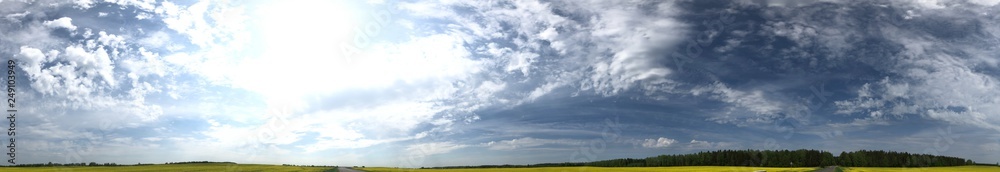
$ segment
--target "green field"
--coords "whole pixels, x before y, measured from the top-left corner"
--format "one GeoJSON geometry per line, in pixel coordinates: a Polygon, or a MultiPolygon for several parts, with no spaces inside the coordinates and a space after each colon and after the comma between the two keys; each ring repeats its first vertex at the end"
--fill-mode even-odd
{"type": "Polygon", "coordinates": [[[846,172],[996,172],[1000,171],[1000,167],[992,166],[960,166],[956,167],[933,167],[911,168],[894,168],[872,167],[850,167],[844,168],[846,172]]]}
{"type": "Polygon", "coordinates": [[[320,172],[332,169],[331,167],[303,167],[291,166],[269,165],[247,164],[234,164],[212,163],[206,164],[177,164],[155,165],[131,166],[121,166],[73,167],[0,167],[0,171],[8,172],[86,172],[125,171],[134,172],[197,172],[237,171],[283,172],[320,172]]]}
{"type": "MultiPolygon", "coordinates": [[[[358,168],[363,171],[373,172],[554,172],[610,171],[625,172],[686,172],[690,171],[723,172],[750,172],[760,170],[764,170],[768,172],[806,172],[815,170],[819,168],[785,168],[763,167],[737,167],[715,166],[685,166],[683,167],[550,167],[528,168],[479,168],[457,169],[420,169],[398,168],[358,168]]],[[[244,164],[232,164],[212,163],[210,164],[180,164],[108,167],[104,166],[92,167],[0,167],[0,171],[24,172],[43,172],[70,171],[75,172],[120,171],[167,171],[172,172],[177,171],[192,172],[203,171],[207,172],[224,171],[299,172],[320,172],[333,169],[329,167],[305,167],[270,165],[244,164]]],[[[1000,167],[990,166],[960,166],[958,167],[936,167],[914,168],[889,168],[867,167],[845,167],[845,172],[975,172],[1000,171],[1000,167]]]]}
{"type": "Polygon", "coordinates": [[[759,167],[736,167],[714,166],[687,166],[683,167],[550,167],[528,168],[479,168],[457,169],[416,169],[394,168],[359,168],[362,170],[370,172],[452,172],[555,172],[596,171],[605,172],[609,171],[624,172],[689,172],[694,171],[703,172],[752,172],[758,170],[765,170],[768,172],[806,172],[815,170],[818,168],[781,168],[759,167]]]}

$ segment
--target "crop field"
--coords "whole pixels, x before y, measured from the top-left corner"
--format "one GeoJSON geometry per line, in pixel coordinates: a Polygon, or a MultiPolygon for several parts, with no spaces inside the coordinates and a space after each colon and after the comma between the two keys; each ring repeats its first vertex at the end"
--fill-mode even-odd
{"type": "Polygon", "coordinates": [[[207,172],[230,171],[241,171],[280,172],[320,172],[334,168],[330,167],[303,167],[291,166],[269,165],[247,164],[216,164],[176,164],[154,165],[132,166],[106,166],[86,167],[82,166],[78,167],[0,167],[0,171],[9,172],[96,172],[117,171],[140,172],[207,172]]]}
{"type": "Polygon", "coordinates": [[[685,166],[683,167],[550,167],[528,168],[479,168],[457,169],[419,169],[397,168],[361,168],[361,170],[372,172],[582,172],[597,171],[606,172],[610,171],[615,172],[689,172],[693,171],[706,172],[752,172],[758,170],[764,170],[768,172],[806,172],[815,170],[818,168],[791,168],[753,167],[736,167],[714,166],[685,166]]]}
{"type": "Polygon", "coordinates": [[[883,167],[850,167],[844,168],[846,172],[996,172],[1000,171],[1000,167],[992,166],[959,166],[955,167],[934,167],[912,168],[905,168],[883,167]]]}

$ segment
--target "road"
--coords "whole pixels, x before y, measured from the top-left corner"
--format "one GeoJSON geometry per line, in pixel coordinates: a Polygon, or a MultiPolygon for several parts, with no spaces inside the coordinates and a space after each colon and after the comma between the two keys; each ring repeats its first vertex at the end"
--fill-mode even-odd
{"type": "Polygon", "coordinates": [[[360,170],[356,170],[345,167],[338,167],[338,171],[341,172],[364,172],[360,170]]]}
{"type": "Polygon", "coordinates": [[[823,169],[816,171],[817,172],[835,172],[837,167],[838,166],[831,166],[827,167],[823,169]]]}

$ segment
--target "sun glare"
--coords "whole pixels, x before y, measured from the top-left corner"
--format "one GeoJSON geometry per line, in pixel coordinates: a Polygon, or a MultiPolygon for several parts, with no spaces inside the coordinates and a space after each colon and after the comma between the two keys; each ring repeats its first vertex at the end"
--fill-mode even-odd
{"type": "Polygon", "coordinates": [[[258,92],[270,98],[291,98],[328,89],[337,89],[329,87],[346,87],[350,82],[331,81],[339,74],[344,73],[347,66],[344,59],[334,50],[340,43],[348,40],[355,32],[359,20],[358,9],[354,9],[338,1],[300,0],[298,1],[267,1],[260,4],[253,11],[257,22],[251,25],[255,35],[260,43],[258,48],[249,50],[259,52],[255,57],[248,57],[240,63],[238,69],[231,77],[235,84],[250,90],[258,92]]]}

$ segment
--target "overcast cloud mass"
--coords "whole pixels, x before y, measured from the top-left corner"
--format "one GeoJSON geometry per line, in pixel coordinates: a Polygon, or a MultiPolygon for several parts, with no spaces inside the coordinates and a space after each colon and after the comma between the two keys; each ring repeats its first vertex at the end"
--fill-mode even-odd
{"type": "Polygon", "coordinates": [[[241,163],[354,165],[407,167],[590,161],[618,158],[635,158],[723,149],[818,149],[833,152],[874,149],[954,156],[985,163],[1000,162],[1000,1],[988,0],[858,1],[505,1],[284,1],[0,0],[0,57],[17,60],[17,163],[74,162],[157,163],[183,161],[231,161],[241,163]]]}

